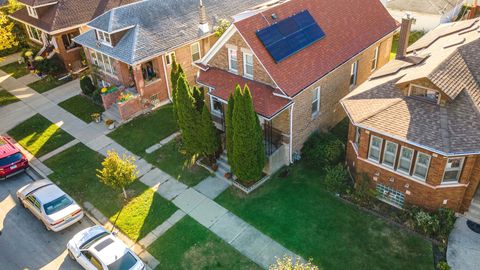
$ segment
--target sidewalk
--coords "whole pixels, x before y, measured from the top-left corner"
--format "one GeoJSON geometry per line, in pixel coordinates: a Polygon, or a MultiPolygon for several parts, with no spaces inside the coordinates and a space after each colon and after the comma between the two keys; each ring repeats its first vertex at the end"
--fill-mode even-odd
{"type": "Polygon", "coordinates": [[[9,55],[5,57],[0,57],[0,66],[4,66],[14,62],[17,62],[21,54],[19,51],[18,53],[16,53],[9,55]]]}

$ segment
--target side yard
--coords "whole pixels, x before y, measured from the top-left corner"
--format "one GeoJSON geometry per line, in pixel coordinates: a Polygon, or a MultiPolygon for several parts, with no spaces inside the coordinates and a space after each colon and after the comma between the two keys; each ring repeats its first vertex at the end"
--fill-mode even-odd
{"type": "Polygon", "coordinates": [[[43,93],[60,86],[68,82],[68,80],[59,80],[49,75],[44,78],[38,81],[32,83],[28,85],[28,86],[34,90],[39,93],[43,93]]]}
{"type": "Polygon", "coordinates": [[[12,77],[17,79],[26,75],[30,73],[25,64],[24,63],[20,64],[18,62],[14,62],[3,66],[0,66],[0,70],[1,70],[12,76],[12,77]]]}
{"type": "Polygon", "coordinates": [[[100,113],[104,111],[103,107],[94,103],[92,100],[85,96],[79,95],[73,97],[58,104],[61,107],[77,117],[87,123],[93,122],[91,115],[94,113],[100,113]]]}
{"type": "Polygon", "coordinates": [[[3,106],[11,104],[19,101],[18,97],[17,99],[16,97],[0,87],[0,106],[3,106]]]}

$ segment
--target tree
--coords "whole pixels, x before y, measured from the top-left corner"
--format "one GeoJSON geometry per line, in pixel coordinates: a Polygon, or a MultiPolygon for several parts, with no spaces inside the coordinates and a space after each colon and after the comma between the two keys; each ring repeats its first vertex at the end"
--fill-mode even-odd
{"type": "Polygon", "coordinates": [[[90,77],[88,76],[83,76],[80,80],[80,87],[82,91],[82,93],[88,96],[91,96],[95,90],[96,89],[90,77]]]}
{"type": "Polygon", "coordinates": [[[8,49],[10,49],[19,45],[19,43],[16,39],[16,38],[14,34],[14,30],[15,24],[11,22],[7,15],[4,11],[0,11],[0,51],[8,49]]]}
{"type": "MultiPolygon", "coordinates": [[[[227,158],[231,168],[232,172],[234,171],[234,163],[232,162],[234,158],[233,151],[234,153],[233,144],[233,137],[234,131],[233,122],[234,100],[234,93],[232,93],[229,98],[225,118],[225,124],[226,142],[227,158]]],[[[237,85],[237,88],[238,89],[234,90],[240,92],[241,90],[239,85],[237,85]]]]}
{"type": "Polygon", "coordinates": [[[306,263],[302,262],[300,258],[298,258],[294,263],[292,258],[288,256],[286,256],[282,259],[278,258],[277,259],[276,263],[270,266],[268,270],[319,270],[319,268],[312,263],[310,259],[310,261],[306,263]]]}
{"type": "Polygon", "coordinates": [[[231,23],[231,22],[225,19],[220,19],[218,22],[217,26],[214,27],[215,35],[218,37],[222,36],[225,31],[230,27],[231,23]]]}
{"type": "Polygon", "coordinates": [[[201,152],[205,157],[209,159],[211,164],[214,160],[214,156],[220,147],[220,139],[216,129],[213,123],[210,112],[205,104],[204,104],[201,116],[200,127],[201,127],[200,134],[201,152]]]}
{"type": "Polygon", "coordinates": [[[101,182],[115,189],[121,189],[126,200],[127,199],[127,195],[125,187],[132,183],[136,180],[138,176],[138,172],[135,163],[135,158],[124,154],[122,158],[114,151],[108,151],[107,156],[102,163],[102,170],[97,169],[97,176],[101,182]]]}
{"type": "Polygon", "coordinates": [[[194,99],[196,108],[199,113],[203,113],[202,112],[204,105],[205,101],[204,103],[205,96],[204,98],[204,88],[199,88],[195,86],[194,87],[192,90],[192,95],[194,99]]]}
{"type": "Polygon", "coordinates": [[[262,172],[265,164],[265,154],[262,130],[257,116],[254,110],[251,94],[247,85],[243,91],[235,91],[235,104],[233,112],[233,126],[234,130],[233,137],[233,172],[240,180],[248,182],[257,180],[262,176],[262,172]]]}

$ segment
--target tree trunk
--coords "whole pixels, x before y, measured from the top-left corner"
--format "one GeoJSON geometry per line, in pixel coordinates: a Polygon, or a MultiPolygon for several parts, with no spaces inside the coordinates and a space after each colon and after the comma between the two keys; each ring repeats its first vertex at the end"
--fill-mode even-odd
{"type": "Polygon", "coordinates": [[[123,194],[125,199],[127,199],[127,195],[126,191],[124,187],[122,187],[123,194]]]}

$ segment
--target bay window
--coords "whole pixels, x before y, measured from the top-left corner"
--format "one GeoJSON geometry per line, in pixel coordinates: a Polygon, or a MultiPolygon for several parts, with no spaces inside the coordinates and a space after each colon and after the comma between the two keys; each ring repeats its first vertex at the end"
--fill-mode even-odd
{"type": "Polygon", "coordinates": [[[388,167],[393,168],[395,164],[397,152],[398,145],[395,143],[388,141],[387,140],[386,144],[383,157],[382,164],[388,167]]]}
{"type": "Polygon", "coordinates": [[[418,152],[417,155],[413,176],[419,179],[424,180],[426,179],[430,163],[430,155],[420,152],[418,152]]]}
{"type": "Polygon", "coordinates": [[[459,180],[463,167],[464,161],[464,157],[459,157],[455,158],[448,158],[444,173],[442,182],[445,183],[457,183],[459,180]]]}
{"type": "Polygon", "coordinates": [[[414,150],[406,147],[401,147],[401,149],[398,167],[397,166],[397,171],[398,171],[402,172],[406,174],[410,174],[410,170],[412,162],[414,150]]]}
{"type": "Polygon", "coordinates": [[[381,152],[383,141],[381,138],[377,137],[372,135],[371,138],[370,144],[368,157],[369,159],[378,163],[379,163],[380,159],[381,152]]]}

